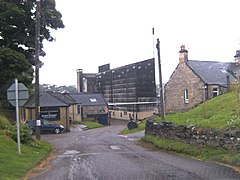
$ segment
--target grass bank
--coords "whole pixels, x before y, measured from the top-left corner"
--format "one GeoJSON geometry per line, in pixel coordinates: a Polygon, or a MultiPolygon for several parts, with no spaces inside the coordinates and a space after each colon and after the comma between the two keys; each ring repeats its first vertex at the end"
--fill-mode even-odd
{"type": "Polygon", "coordinates": [[[21,155],[18,154],[17,144],[15,141],[8,137],[4,135],[0,135],[0,150],[1,148],[0,155],[0,177],[4,179],[23,179],[26,173],[37,163],[49,154],[49,153],[52,149],[52,147],[49,143],[42,141],[36,141],[34,144],[30,145],[25,145],[21,144],[21,155]]]}
{"type": "Polygon", "coordinates": [[[88,121],[90,122],[87,121],[85,122],[81,122],[79,123],[85,125],[89,128],[87,129],[93,129],[103,127],[103,125],[96,122],[92,122],[88,121]]]}
{"type": "Polygon", "coordinates": [[[146,136],[142,138],[142,142],[152,145],[157,148],[165,151],[184,156],[197,158],[205,161],[209,161],[222,163],[234,166],[239,168],[240,164],[240,154],[234,151],[225,150],[223,149],[213,148],[201,147],[201,148],[179,142],[163,139],[157,138],[159,137],[150,136],[146,136]]]}
{"type": "MultiPolygon", "coordinates": [[[[222,95],[214,98],[205,102],[193,109],[187,112],[166,115],[165,119],[166,119],[178,125],[196,125],[200,127],[205,127],[215,129],[220,129],[233,128],[240,127],[240,103],[239,105],[237,94],[234,92],[225,94],[222,95]]],[[[160,121],[159,117],[157,120],[160,121]]]]}
{"type": "MultiPolygon", "coordinates": [[[[27,144],[26,140],[25,143],[20,145],[21,149],[21,153],[19,156],[18,151],[18,146],[12,135],[12,131],[16,132],[15,128],[11,128],[9,127],[13,127],[9,121],[9,119],[5,117],[6,111],[3,114],[1,110],[0,115],[0,179],[12,179],[23,179],[25,175],[32,167],[49,154],[49,153],[52,149],[52,145],[46,142],[42,141],[35,141],[31,139],[27,144]]],[[[21,142],[25,136],[25,140],[27,139],[27,131],[24,132],[26,133],[21,132],[21,142]]],[[[31,138],[31,133],[30,136],[31,138]]]]}

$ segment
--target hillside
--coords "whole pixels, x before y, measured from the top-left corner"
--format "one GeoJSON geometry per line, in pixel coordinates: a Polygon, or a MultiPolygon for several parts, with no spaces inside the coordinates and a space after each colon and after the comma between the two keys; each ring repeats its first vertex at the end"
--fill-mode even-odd
{"type": "Polygon", "coordinates": [[[219,129],[230,128],[240,127],[240,102],[238,102],[237,94],[235,92],[231,92],[231,93],[224,94],[207,101],[193,109],[187,112],[183,113],[172,114],[166,115],[165,119],[166,119],[178,125],[197,125],[203,127],[207,127],[215,129],[219,129]]]}

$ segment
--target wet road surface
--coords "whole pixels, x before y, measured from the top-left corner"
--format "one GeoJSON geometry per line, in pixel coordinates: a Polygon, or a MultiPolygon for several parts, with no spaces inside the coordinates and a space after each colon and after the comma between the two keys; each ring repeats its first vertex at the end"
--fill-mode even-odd
{"type": "Polygon", "coordinates": [[[56,148],[56,152],[48,160],[44,161],[40,168],[36,168],[29,174],[27,179],[40,180],[40,179],[79,180],[133,180],[176,180],[221,179],[240,179],[240,175],[230,168],[218,164],[203,162],[188,158],[180,157],[159,151],[150,150],[136,145],[136,141],[143,135],[143,132],[131,135],[123,136],[117,134],[126,126],[126,122],[116,121],[115,123],[112,119],[111,125],[102,128],[84,131],[83,131],[78,127],[72,128],[70,133],[65,133],[57,135],[53,134],[42,135],[42,139],[46,140],[53,144],[56,148]]]}

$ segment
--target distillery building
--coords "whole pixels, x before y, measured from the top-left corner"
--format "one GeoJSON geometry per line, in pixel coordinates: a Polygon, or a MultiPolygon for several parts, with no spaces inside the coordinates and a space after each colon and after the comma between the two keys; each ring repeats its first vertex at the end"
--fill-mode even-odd
{"type": "MultiPolygon", "coordinates": [[[[95,89],[95,92],[102,94],[108,104],[109,116],[112,118],[129,120],[130,119],[143,119],[150,116],[157,111],[156,100],[156,94],[155,71],[155,66],[154,59],[150,59],[142,61],[120,67],[112,69],[110,69],[110,63],[99,67],[99,71],[96,75],[95,83],[87,83],[88,79],[86,75],[80,71],[77,72],[78,76],[78,84],[79,90],[83,91],[87,89],[95,89]]],[[[94,80],[92,79],[88,82],[93,82],[94,80]]]]}

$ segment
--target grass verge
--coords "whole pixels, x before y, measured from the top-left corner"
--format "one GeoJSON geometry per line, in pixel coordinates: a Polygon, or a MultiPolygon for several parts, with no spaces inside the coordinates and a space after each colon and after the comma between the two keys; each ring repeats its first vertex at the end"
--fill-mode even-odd
{"type": "Polygon", "coordinates": [[[103,125],[96,122],[81,122],[80,124],[86,125],[88,128],[89,129],[93,129],[103,127],[103,125]]]}
{"type": "Polygon", "coordinates": [[[0,115],[0,129],[4,126],[8,126],[12,124],[8,121],[8,120],[4,115],[0,115]]]}
{"type": "Polygon", "coordinates": [[[139,123],[137,128],[129,130],[128,127],[127,127],[120,132],[119,134],[127,134],[139,132],[144,130],[145,129],[146,121],[142,121],[144,122],[139,123]]]}
{"type": "Polygon", "coordinates": [[[213,148],[201,147],[201,148],[183,143],[164,139],[161,139],[157,137],[146,135],[148,136],[146,136],[142,138],[142,142],[145,143],[152,145],[157,148],[165,151],[174,153],[179,155],[183,155],[188,157],[192,157],[206,161],[210,161],[222,163],[230,165],[235,166],[235,167],[240,166],[240,154],[234,151],[231,151],[217,148],[213,148]]]}
{"type": "Polygon", "coordinates": [[[1,148],[0,155],[0,174],[1,178],[6,179],[23,179],[26,173],[35,165],[41,160],[48,155],[51,150],[52,150],[52,146],[48,143],[43,141],[36,141],[34,144],[30,145],[25,145],[21,144],[21,155],[18,155],[17,144],[15,141],[8,137],[4,135],[0,135],[0,150],[1,148]]]}

